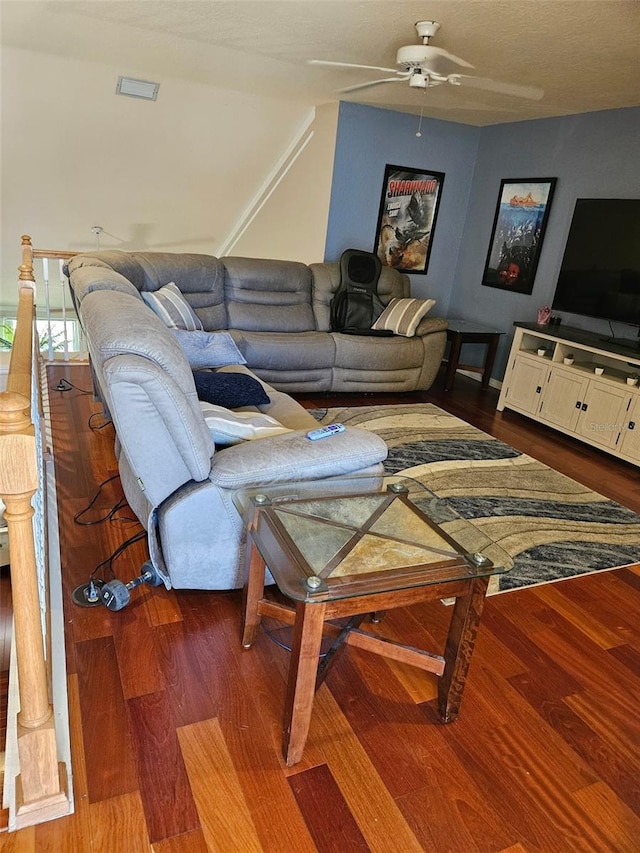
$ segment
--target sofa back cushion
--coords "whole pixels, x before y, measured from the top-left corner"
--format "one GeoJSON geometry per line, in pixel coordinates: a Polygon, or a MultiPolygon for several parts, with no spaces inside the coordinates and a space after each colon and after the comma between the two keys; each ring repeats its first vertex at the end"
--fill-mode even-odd
{"type": "Polygon", "coordinates": [[[142,289],[146,291],[156,291],[169,282],[174,282],[186,300],[195,311],[205,330],[210,331],[227,328],[227,316],[224,301],[224,268],[221,261],[216,257],[202,254],[188,253],[133,252],[133,257],[140,265],[144,272],[144,285],[142,289]]]}
{"type": "Polygon", "coordinates": [[[79,255],[67,263],[73,287],[74,281],[86,276],[86,272],[80,273],[82,269],[88,267],[109,268],[124,277],[140,292],[154,292],[173,281],[199,318],[205,330],[212,331],[227,328],[227,315],[224,300],[224,268],[222,262],[214,256],[190,253],[138,252],[125,252],[118,250],[107,250],[79,255]]]}
{"type": "Polygon", "coordinates": [[[115,424],[118,437],[133,472],[143,482],[147,498],[154,507],[176,488],[191,479],[199,481],[207,478],[214,449],[212,440],[201,414],[192,371],[186,358],[173,334],[139,297],[115,291],[99,290],[86,295],[80,307],[80,315],[85,329],[95,377],[115,424]]]}
{"type": "Polygon", "coordinates": [[[73,280],[72,275],[83,269],[96,268],[109,269],[113,270],[130,282],[138,291],[145,289],[145,272],[133,253],[117,250],[104,250],[79,254],[70,259],[65,265],[65,273],[73,280]]]}
{"type": "Polygon", "coordinates": [[[231,257],[225,257],[223,261],[225,269],[225,295],[230,329],[247,331],[282,332],[301,332],[316,330],[311,303],[311,275],[308,267],[303,263],[286,261],[231,257]]]}

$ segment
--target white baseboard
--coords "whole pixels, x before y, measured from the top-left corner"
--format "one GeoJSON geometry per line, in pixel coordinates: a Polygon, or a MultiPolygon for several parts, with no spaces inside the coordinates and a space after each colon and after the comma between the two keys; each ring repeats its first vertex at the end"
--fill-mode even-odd
{"type": "MultiPolygon", "coordinates": [[[[470,371],[462,370],[457,370],[457,374],[458,373],[474,380],[478,382],[482,382],[482,375],[479,373],[470,371]]],[[[489,382],[490,387],[494,388],[497,390],[501,390],[502,386],[502,381],[491,378],[489,382]]]]}

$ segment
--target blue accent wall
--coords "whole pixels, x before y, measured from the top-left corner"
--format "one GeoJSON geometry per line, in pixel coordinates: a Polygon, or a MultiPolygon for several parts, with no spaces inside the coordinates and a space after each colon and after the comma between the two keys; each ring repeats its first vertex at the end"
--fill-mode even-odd
{"type": "Polygon", "coordinates": [[[372,251],[374,247],[385,166],[390,164],[445,173],[434,239],[426,275],[410,275],[412,294],[421,297],[428,296],[438,301],[434,312],[442,316],[448,314],[449,301],[454,285],[465,216],[469,205],[481,129],[445,121],[423,120],[421,137],[415,137],[420,116],[342,102],[340,107],[325,255],[325,261],[336,261],[346,248],[355,248],[372,251]]]}
{"type": "MultiPolygon", "coordinates": [[[[535,321],[537,308],[552,302],[575,202],[577,197],[640,198],[640,108],[628,108],[478,128],[448,122],[423,119],[421,137],[416,139],[418,116],[343,103],[340,110],[325,260],[335,260],[346,247],[373,249],[384,169],[387,163],[446,172],[436,231],[427,276],[411,275],[413,295],[437,298],[434,314],[472,319],[505,332],[494,368],[494,378],[502,379],[512,336],[513,320],[535,321]],[[557,177],[557,181],[532,295],[518,294],[481,285],[501,179],[557,177]]],[[[562,314],[563,323],[609,334],[608,323],[576,315],[562,314]]],[[[482,356],[478,347],[465,348],[464,361],[478,364],[482,356]]],[[[617,335],[629,337],[636,331],[619,322],[613,326],[617,335]]]]}

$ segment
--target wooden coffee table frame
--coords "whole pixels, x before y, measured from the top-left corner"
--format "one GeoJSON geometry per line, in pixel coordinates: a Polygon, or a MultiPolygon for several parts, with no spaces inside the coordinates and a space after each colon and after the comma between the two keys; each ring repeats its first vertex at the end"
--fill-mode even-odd
{"type": "Polygon", "coordinates": [[[265,562],[252,538],[250,527],[247,539],[247,580],[244,590],[244,616],[242,645],[249,649],[255,640],[262,616],[268,616],[294,626],[283,723],[283,756],[288,767],[301,760],[309,729],[315,690],[326,674],[326,666],[318,679],[319,658],[323,632],[339,636],[339,646],[352,645],[439,675],[438,694],[438,707],[441,718],[446,723],[454,721],[458,714],[482,612],[489,578],[485,576],[360,595],[329,601],[296,601],[293,608],[264,597],[265,562]],[[420,602],[445,598],[455,598],[443,656],[403,645],[358,629],[360,618],[345,630],[326,624],[327,620],[357,616],[408,606],[420,602]]]}

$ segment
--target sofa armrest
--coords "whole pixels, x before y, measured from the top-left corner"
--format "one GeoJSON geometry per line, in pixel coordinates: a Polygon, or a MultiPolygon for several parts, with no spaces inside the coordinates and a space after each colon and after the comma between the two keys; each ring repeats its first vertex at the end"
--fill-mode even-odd
{"type": "Polygon", "coordinates": [[[314,442],[308,439],[305,431],[297,431],[278,436],[250,441],[218,451],[213,458],[209,478],[214,484],[226,489],[236,489],[258,484],[303,480],[312,480],[355,473],[375,465],[386,458],[388,450],[384,441],[374,433],[358,428],[349,428],[327,439],[314,442]]]}
{"type": "Polygon", "coordinates": [[[426,336],[438,332],[445,331],[448,327],[448,323],[446,319],[437,317],[431,317],[427,316],[421,320],[415,332],[415,336],[426,336]]]}

